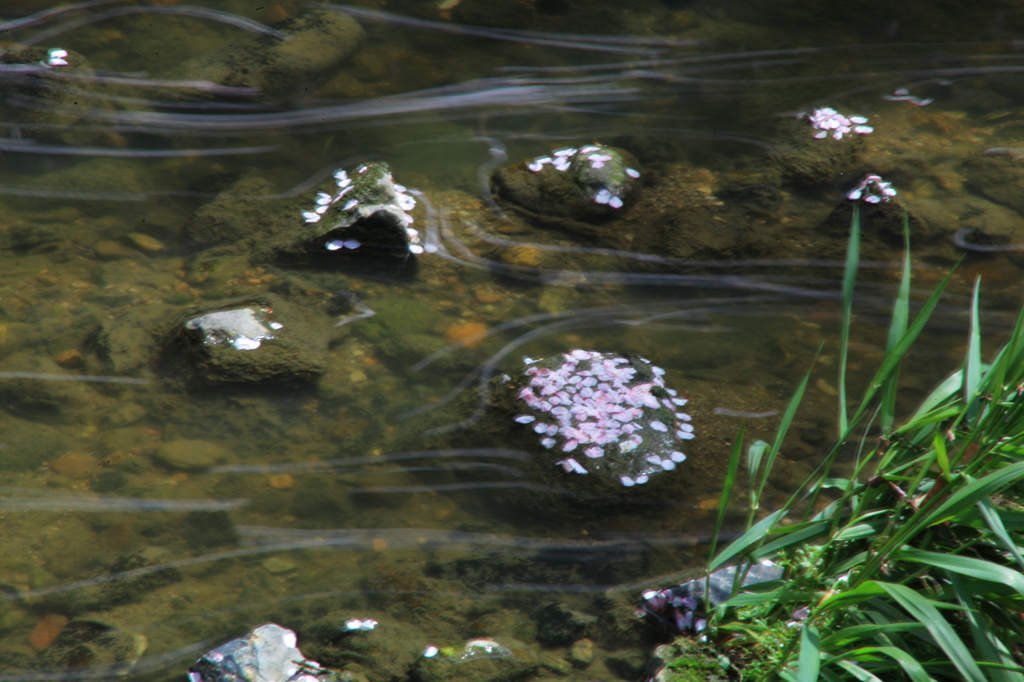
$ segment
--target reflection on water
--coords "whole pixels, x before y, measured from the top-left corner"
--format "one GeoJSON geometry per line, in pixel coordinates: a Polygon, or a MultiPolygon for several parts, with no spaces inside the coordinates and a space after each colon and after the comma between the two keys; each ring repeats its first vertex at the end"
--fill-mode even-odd
{"type": "Polygon", "coordinates": [[[609,680],[638,678],[659,630],[632,614],[640,590],[681,580],[700,568],[728,452],[741,423],[750,438],[770,438],[793,387],[810,368],[810,391],[784,447],[769,506],[809,475],[835,434],[840,273],[850,216],[848,192],[873,172],[897,189],[896,202],[867,207],[848,376],[855,396],[881,359],[902,249],[902,207],[909,211],[918,304],[965,252],[967,258],[902,375],[901,409],[908,410],[956,363],[966,336],[966,292],[982,275],[986,343],[997,344],[1020,302],[1021,63],[994,10],[949,17],[903,5],[890,17],[837,15],[843,8],[760,4],[453,1],[308,6],[288,0],[254,9],[232,1],[209,7],[100,1],[69,5],[5,3],[0,191],[0,487],[0,680],[127,676],[178,680],[199,654],[266,621],[297,630],[304,653],[373,680],[404,679],[425,646],[454,647],[473,637],[512,638],[533,656],[517,673],[609,680]],[[540,456],[488,420],[489,386],[522,370],[522,357],[544,358],[574,347],[649,358],[686,398],[697,429],[683,465],[623,497],[541,481],[529,471],[540,456]],[[359,239],[312,256],[281,241],[303,233],[318,191],[370,161],[383,161],[416,201],[410,212],[426,251],[368,258],[359,239]],[[177,327],[201,313],[255,303],[310,345],[279,362],[307,361],[315,381],[227,384],[185,351],[177,327]],[[599,192],[603,214],[583,216],[534,181],[561,163],[528,161],[594,143],[627,151],[637,162],[638,191],[624,202],[599,192]],[[806,114],[828,106],[873,131],[817,139],[806,114]],[[385,638],[363,648],[337,633],[346,618],[374,618],[385,638]],[[583,638],[597,643],[589,665],[579,658],[583,638]],[[491,196],[493,173],[516,193],[491,196]]]}

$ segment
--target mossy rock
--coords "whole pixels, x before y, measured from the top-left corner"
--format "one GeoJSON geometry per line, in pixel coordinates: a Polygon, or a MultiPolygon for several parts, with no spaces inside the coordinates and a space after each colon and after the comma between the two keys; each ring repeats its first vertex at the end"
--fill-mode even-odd
{"type": "Polygon", "coordinates": [[[654,677],[654,682],[728,682],[730,678],[719,657],[713,650],[692,639],[680,638],[673,642],[656,648],[651,665],[663,665],[654,677]]]}

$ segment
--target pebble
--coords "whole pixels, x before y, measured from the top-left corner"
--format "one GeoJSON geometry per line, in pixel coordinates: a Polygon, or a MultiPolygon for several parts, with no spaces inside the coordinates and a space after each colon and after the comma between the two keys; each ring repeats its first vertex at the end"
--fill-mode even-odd
{"type": "Polygon", "coordinates": [[[287,474],[282,474],[270,477],[269,482],[272,488],[280,490],[289,489],[294,486],[294,480],[292,476],[287,474]]]}
{"type": "Polygon", "coordinates": [[[29,636],[29,642],[32,647],[38,651],[42,651],[52,645],[68,622],[68,617],[60,614],[48,614],[38,623],[29,636]]]}
{"type": "Polygon", "coordinates": [[[709,498],[705,498],[700,500],[697,505],[700,510],[707,511],[711,511],[716,509],[719,507],[720,501],[718,498],[711,497],[709,498]]]}
{"type": "Polygon", "coordinates": [[[540,656],[539,662],[542,667],[558,675],[564,676],[569,675],[572,671],[572,666],[567,660],[561,659],[555,655],[550,653],[545,653],[540,656]]]}
{"type": "Polygon", "coordinates": [[[266,15],[260,18],[261,20],[268,24],[274,24],[282,21],[288,18],[288,13],[280,4],[273,4],[266,8],[266,15]]]}
{"type": "Polygon", "coordinates": [[[78,480],[86,479],[90,477],[99,470],[99,463],[93,458],[87,455],[80,453],[68,453],[49,463],[49,467],[54,473],[78,480]]]}
{"type": "Polygon", "coordinates": [[[84,361],[81,352],[76,349],[69,349],[54,356],[54,361],[59,365],[63,367],[78,367],[82,365],[84,361]]]}
{"type": "MultiPolygon", "coordinates": [[[[476,322],[461,322],[452,325],[445,329],[444,334],[445,341],[450,344],[460,342],[485,333],[488,328],[484,324],[476,322]]],[[[465,347],[473,347],[483,341],[484,336],[465,343],[465,347]]]]}
{"type": "Polygon", "coordinates": [[[815,385],[817,388],[830,397],[834,397],[838,396],[838,391],[827,382],[823,379],[818,379],[815,385]]]}
{"type": "Polygon", "coordinates": [[[94,247],[94,252],[98,258],[106,260],[119,258],[125,255],[124,249],[119,243],[109,240],[104,240],[97,243],[94,247]]]}
{"type": "Polygon", "coordinates": [[[162,463],[172,468],[187,471],[194,471],[209,468],[227,457],[227,451],[223,448],[212,443],[200,440],[177,440],[162,445],[157,451],[155,456],[162,463]]]}
{"type": "Polygon", "coordinates": [[[127,239],[133,243],[137,247],[146,251],[155,252],[165,249],[165,245],[158,240],[150,236],[140,233],[131,233],[127,235],[127,239]]]}
{"type": "Polygon", "coordinates": [[[568,661],[577,667],[586,667],[594,660],[594,646],[592,641],[588,639],[580,639],[573,643],[567,657],[568,661]]]}
{"type": "Polygon", "coordinates": [[[506,250],[502,250],[499,255],[500,260],[506,264],[527,267],[539,267],[543,259],[543,254],[539,249],[529,246],[519,246],[517,247],[512,247],[506,250]]]}
{"type": "Polygon", "coordinates": [[[501,293],[493,290],[481,289],[477,289],[474,293],[475,297],[480,303],[487,304],[491,304],[499,302],[505,296],[501,293]]]}

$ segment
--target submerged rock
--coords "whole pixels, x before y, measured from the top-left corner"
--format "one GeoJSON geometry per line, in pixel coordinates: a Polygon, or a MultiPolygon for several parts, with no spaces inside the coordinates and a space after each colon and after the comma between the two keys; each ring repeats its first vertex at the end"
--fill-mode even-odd
{"type": "Polygon", "coordinates": [[[816,231],[832,238],[816,248],[820,253],[837,254],[846,247],[841,242],[848,236],[852,219],[853,203],[860,201],[860,220],[862,240],[861,258],[884,258],[885,253],[895,247],[902,247],[904,219],[908,222],[912,243],[919,248],[932,245],[941,240],[943,244],[948,234],[938,226],[926,222],[918,217],[912,207],[897,201],[882,201],[868,204],[862,199],[847,199],[838,204],[828,216],[817,226],[816,231]]]}
{"type": "Polygon", "coordinates": [[[590,634],[599,619],[592,615],[573,610],[569,605],[561,602],[554,602],[537,608],[532,612],[531,616],[537,624],[537,640],[543,645],[549,647],[570,646],[573,642],[590,634]]]}
{"type": "Polygon", "coordinates": [[[674,390],[666,387],[662,378],[664,371],[642,358],[574,349],[568,353],[537,361],[527,359],[522,375],[508,383],[523,410],[514,420],[536,434],[542,447],[550,451],[551,463],[562,467],[565,472],[584,475],[592,473],[615,480],[628,487],[647,482],[651,476],[675,469],[686,457],[682,450],[682,442],[694,438],[690,415],[680,411],[687,402],[674,390]]]}
{"type": "Polygon", "coordinates": [[[366,619],[364,615],[347,611],[330,615],[312,626],[305,635],[303,646],[307,653],[323,665],[345,669],[338,679],[351,680],[369,679],[393,682],[408,679],[408,674],[422,654],[425,643],[424,635],[416,629],[396,620],[382,619],[379,623],[374,619],[366,619]],[[372,627],[366,627],[367,623],[373,623],[372,627]]]}
{"type": "Polygon", "coordinates": [[[95,82],[95,72],[82,54],[60,48],[23,47],[13,46],[0,51],[0,62],[2,66],[5,97],[0,109],[8,121],[20,121],[29,124],[26,129],[35,141],[43,140],[73,144],[85,144],[97,136],[96,131],[78,131],[73,127],[95,107],[110,109],[98,98],[89,100],[89,105],[83,101],[83,95],[96,95],[99,89],[95,82]],[[75,87],[68,88],[66,78],[74,79],[75,87]]]}
{"type": "MultiPolygon", "coordinates": [[[[89,583],[84,587],[69,594],[56,594],[43,597],[54,611],[74,616],[82,614],[109,611],[123,605],[143,602],[152,596],[159,589],[182,580],[182,575],[176,567],[165,565],[173,558],[168,551],[158,547],[147,548],[120,556],[109,564],[91,574],[89,583]]],[[[69,549],[64,545],[63,552],[69,549]]]]}
{"type": "Polygon", "coordinates": [[[105,618],[78,617],[68,622],[54,642],[39,657],[40,667],[53,669],[80,668],[106,668],[110,677],[114,677],[129,674],[148,646],[147,638],[141,634],[129,632],[105,618]]]}
{"type": "Polygon", "coordinates": [[[191,682],[279,682],[285,680],[293,682],[325,682],[329,680],[337,680],[336,673],[321,668],[317,662],[306,659],[297,647],[297,636],[294,632],[270,622],[255,629],[245,637],[232,640],[206,654],[189,669],[188,678],[191,682]]]}
{"type": "Polygon", "coordinates": [[[188,316],[178,327],[176,336],[184,350],[184,357],[196,380],[208,383],[300,382],[314,380],[326,371],[327,363],[328,327],[310,311],[293,306],[280,297],[268,294],[245,302],[214,307],[188,316]]]}
{"type": "Polygon", "coordinates": [[[222,86],[258,88],[271,97],[302,93],[315,86],[335,68],[357,50],[365,37],[362,27],[352,18],[342,13],[316,10],[306,12],[275,25],[274,29],[287,37],[262,34],[252,36],[226,47],[196,57],[184,63],[180,70],[180,77],[192,80],[205,80],[222,86]]]}
{"type": "Polygon", "coordinates": [[[535,670],[538,664],[537,654],[527,645],[511,638],[494,639],[475,639],[458,645],[439,647],[428,647],[416,665],[416,675],[424,682],[508,682],[525,676],[535,670]]]}
{"type": "Polygon", "coordinates": [[[203,345],[208,346],[230,345],[239,350],[253,350],[260,347],[262,341],[275,339],[274,332],[284,327],[280,323],[266,320],[266,316],[272,311],[265,307],[250,306],[231,310],[213,312],[188,320],[183,327],[202,339],[203,345]]]}
{"type": "Polygon", "coordinates": [[[341,169],[334,174],[334,187],[317,193],[314,205],[302,213],[305,222],[317,228],[311,240],[315,247],[332,252],[356,251],[389,254],[403,257],[409,253],[418,254],[425,252],[417,229],[412,228],[413,218],[409,213],[416,205],[416,201],[403,186],[396,184],[386,163],[376,162],[359,165],[351,175],[341,169]]]}
{"type": "MultiPolygon", "coordinates": [[[[184,239],[198,245],[218,245],[214,248],[190,259],[188,281],[208,287],[226,286],[253,265],[268,265],[326,270],[344,269],[392,275],[416,264],[409,256],[436,250],[421,239],[420,232],[413,227],[413,213],[417,203],[411,192],[395,181],[387,164],[376,162],[359,165],[350,171],[337,170],[332,177],[301,196],[284,202],[270,200],[274,198],[272,184],[254,174],[236,180],[221,178],[227,184],[214,199],[199,207],[184,225],[184,239]]],[[[216,186],[218,178],[212,177],[208,182],[216,186]]]]}
{"type": "Polygon", "coordinates": [[[8,375],[0,385],[0,398],[5,409],[20,416],[36,420],[51,420],[62,424],[72,421],[84,412],[107,403],[105,397],[80,381],[40,381],[39,377],[57,377],[67,373],[51,359],[28,351],[21,351],[0,360],[0,370],[8,375]]]}
{"type": "Polygon", "coordinates": [[[164,444],[159,448],[154,456],[160,463],[175,470],[190,472],[201,471],[227,460],[228,452],[223,448],[213,443],[201,440],[176,440],[164,444]]]}
{"type": "Polygon", "coordinates": [[[234,243],[250,238],[265,239],[275,233],[280,220],[280,209],[267,199],[273,195],[273,187],[266,179],[249,175],[233,182],[218,192],[216,198],[200,206],[186,222],[183,228],[183,236],[187,241],[208,244],[234,243]]]}
{"type": "Polygon", "coordinates": [[[810,127],[806,120],[789,120],[782,123],[776,144],[772,148],[770,154],[771,162],[786,180],[798,186],[809,188],[822,188],[853,172],[857,167],[864,144],[863,134],[845,134],[834,140],[834,134],[844,126],[837,128],[818,128],[812,118],[810,127]],[[826,133],[818,138],[820,133],[826,133]]]}
{"type": "Polygon", "coordinates": [[[640,184],[640,174],[638,162],[628,151],[602,145],[587,145],[580,148],[564,148],[553,151],[551,155],[534,158],[495,172],[491,179],[493,188],[500,198],[518,206],[533,217],[571,221],[562,226],[573,230],[573,223],[596,224],[614,217],[635,201],[640,184]]]}
{"type": "MultiPolygon", "coordinates": [[[[705,578],[698,578],[659,590],[649,590],[643,593],[641,605],[636,615],[650,615],[676,633],[685,632],[701,632],[707,624],[702,614],[729,600],[737,571],[737,566],[730,566],[713,572],[705,578]]],[[[783,569],[768,559],[757,563],[740,566],[746,571],[740,587],[776,580],[782,577],[783,569]]]]}

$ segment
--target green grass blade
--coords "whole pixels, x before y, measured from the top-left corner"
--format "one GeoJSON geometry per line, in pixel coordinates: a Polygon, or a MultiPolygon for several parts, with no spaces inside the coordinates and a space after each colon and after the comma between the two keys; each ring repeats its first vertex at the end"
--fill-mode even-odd
{"type": "Polygon", "coordinates": [[[809,623],[805,623],[802,627],[800,641],[800,647],[798,657],[797,682],[817,682],[819,677],[821,654],[818,630],[809,623]]]}
{"type": "Polygon", "coordinates": [[[977,513],[975,506],[977,502],[1000,491],[1012,483],[1024,477],[1024,462],[1015,462],[991,473],[978,480],[971,479],[969,483],[960,488],[930,511],[924,510],[915,514],[892,533],[882,546],[876,549],[854,579],[852,584],[856,585],[873,577],[881,564],[890,558],[890,553],[901,547],[912,537],[926,528],[962,517],[966,519],[974,517],[977,513]]]}
{"type": "MultiPolygon", "coordinates": [[[[822,597],[823,593],[819,592],[792,590],[783,586],[769,592],[758,593],[745,591],[731,598],[722,604],[727,608],[737,608],[778,604],[784,602],[799,602],[805,604],[811,601],[817,602],[822,597]]],[[[755,585],[747,586],[744,590],[754,589],[755,585]]],[[[760,587],[761,583],[755,586],[760,587]]]]}
{"type": "Polygon", "coordinates": [[[883,596],[886,594],[880,583],[873,581],[866,581],[866,582],[852,589],[834,594],[822,602],[819,606],[820,609],[825,610],[844,607],[854,606],[875,598],[883,596]]]}
{"type": "Polygon", "coordinates": [[[869,555],[867,552],[859,552],[849,557],[833,569],[834,574],[842,574],[858,568],[864,564],[869,555]]]}
{"type": "Polygon", "coordinates": [[[830,519],[800,525],[803,526],[791,531],[792,527],[786,527],[786,532],[782,537],[767,543],[752,553],[751,558],[757,560],[770,556],[782,549],[794,545],[802,545],[815,538],[822,536],[828,531],[832,523],[830,519]]]}
{"type": "Polygon", "coordinates": [[[878,584],[914,618],[924,624],[936,643],[966,680],[973,682],[986,682],[987,678],[982,672],[964,643],[934,605],[915,591],[903,585],[879,582],[878,584]]]}
{"type": "Polygon", "coordinates": [[[1024,568],[1024,560],[1015,542],[1011,539],[1003,521],[1000,511],[998,511],[988,498],[979,501],[977,505],[980,512],[986,524],[996,537],[1004,548],[1010,553],[1021,568],[1024,568]]]}
{"type": "MultiPolygon", "coordinates": [[[[1008,531],[1017,532],[1024,532],[1024,511],[1000,510],[1000,520],[1002,524],[1008,531]]],[[[979,511],[975,511],[966,513],[958,517],[958,522],[973,527],[982,528],[986,526],[987,522],[979,511]]]]}
{"type": "Polygon", "coordinates": [[[962,370],[958,370],[942,381],[922,402],[915,413],[908,421],[908,428],[914,428],[914,425],[924,416],[955,395],[960,390],[963,385],[963,374],[962,370]]]}
{"type": "Polygon", "coordinates": [[[965,362],[964,381],[963,385],[964,393],[964,404],[970,405],[977,395],[979,386],[981,382],[981,364],[980,331],[978,308],[981,277],[976,277],[971,304],[971,320],[967,355],[965,362]]]}
{"type": "MultiPolygon", "coordinates": [[[[910,236],[909,227],[909,215],[905,210],[903,214],[904,261],[900,287],[893,308],[886,346],[886,352],[892,351],[906,332],[909,318],[909,302],[912,271],[911,266],[910,236]]],[[[887,434],[891,432],[895,416],[895,406],[899,371],[897,367],[883,385],[880,415],[879,419],[883,434],[887,434]]]]}
{"type": "MultiPolygon", "coordinates": [[[[961,605],[965,608],[964,615],[968,622],[975,645],[984,661],[1006,665],[1014,666],[1014,660],[1007,645],[996,636],[989,625],[986,618],[980,613],[969,590],[964,587],[963,582],[957,574],[951,572],[947,572],[953,591],[961,605]]],[[[1024,674],[1019,670],[992,669],[989,676],[996,682],[1024,682],[1024,674]]]]}
{"type": "Polygon", "coordinates": [[[864,647],[845,654],[843,658],[855,658],[880,655],[893,659],[907,674],[909,678],[915,682],[935,682],[933,678],[927,674],[922,664],[910,654],[896,647],[888,646],[880,646],[878,647],[864,647]]]}
{"type": "Polygon", "coordinates": [[[933,678],[926,672],[922,664],[910,654],[900,649],[893,647],[880,647],[879,652],[884,654],[895,660],[914,682],[934,682],[933,678]]]}
{"type": "Polygon", "coordinates": [[[874,535],[878,533],[879,529],[869,524],[861,523],[842,529],[833,539],[838,542],[854,540],[874,535]]]}
{"type": "Polygon", "coordinates": [[[826,651],[841,647],[847,649],[856,642],[864,639],[875,638],[893,633],[912,632],[924,629],[922,623],[912,622],[898,622],[900,623],[882,624],[874,623],[862,625],[849,626],[833,633],[821,640],[821,648],[826,651]]]}
{"type": "Polygon", "coordinates": [[[865,412],[881,386],[899,364],[924,327],[946,288],[955,270],[951,270],[942,281],[926,302],[906,332],[891,351],[887,353],[881,365],[867,387],[865,394],[855,416],[857,419],[865,412]]]}
{"type": "MultiPolygon", "coordinates": [[[[779,423],[774,441],[769,451],[767,461],[758,479],[756,494],[756,499],[761,500],[764,488],[770,476],[776,458],[806,390],[813,368],[813,363],[812,368],[808,370],[791,399],[779,423]]],[[[756,510],[751,508],[748,518],[748,526],[750,525],[756,510]]]]}
{"type": "Polygon", "coordinates": [[[709,571],[713,571],[727,564],[733,559],[745,552],[751,547],[761,542],[777,521],[784,517],[786,510],[781,509],[767,516],[749,529],[742,535],[731,543],[716,557],[709,564],[709,571]]]}
{"type": "Polygon", "coordinates": [[[1022,307],[1010,339],[997,356],[992,365],[992,369],[985,378],[990,390],[997,390],[1004,385],[1007,373],[1012,367],[1020,367],[1024,348],[1024,307],[1022,307]]]}
{"type": "MultiPolygon", "coordinates": [[[[747,468],[749,479],[748,483],[749,487],[748,496],[751,511],[756,511],[759,506],[759,501],[757,491],[757,478],[764,452],[769,448],[768,444],[760,439],[751,444],[747,451],[747,468]]],[[[748,518],[748,525],[752,517],[748,518]]]]}
{"type": "Polygon", "coordinates": [[[936,431],[933,437],[932,443],[936,458],[936,461],[946,480],[951,480],[951,472],[949,462],[948,453],[946,447],[946,437],[944,433],[940,431],[936,431]]]}
{"type": "Polygon", "coordinates": [[[893,553],[892,558],[917,562],[931,567],[938,568],[986,581],[1006,585],[1024,596],[1024,574],[1012,569],[981,559],[958,555],[952,555],[907,548],[899,550],[893,553]]]}
{"type": "Polygon", "coordinates": [[[738,472],[744,434],[744,426],[741,425],[732,449],[720,500],[718,512],[714,528],[709,545],[709,563],[714,558],[721,528],[728,510],[738,472]]]}
{"type": "Polygon", "coordinates": [[[860,221],[860,210],[858,202],[853,202],[851,224],[847,250],[842,291],[842,316],[840,338],[840,350],[838,382],[838,428],[841,439],[848,431],[846,393],[846,371],[848,354],[849,334],[852,312],[853,295],[859,263],[860,221]]]}
{"type": "Polygon", "coordinates": [[[836,664],[842,668],[855,678],[861,682],[882,682],[884,681],[851,661],[845,660],[841,660],[836,664]]]}
{"type": "Polygon", "coordinates": [[[962,513],[971,510],[977,502],[994,494],[1024,476],[1024,462],[1016,462],[994,472],[980,479],[972,481],[967,485],[959,489],[923,520],[920,525],[929,526],[948,521],[962,513]]]}

